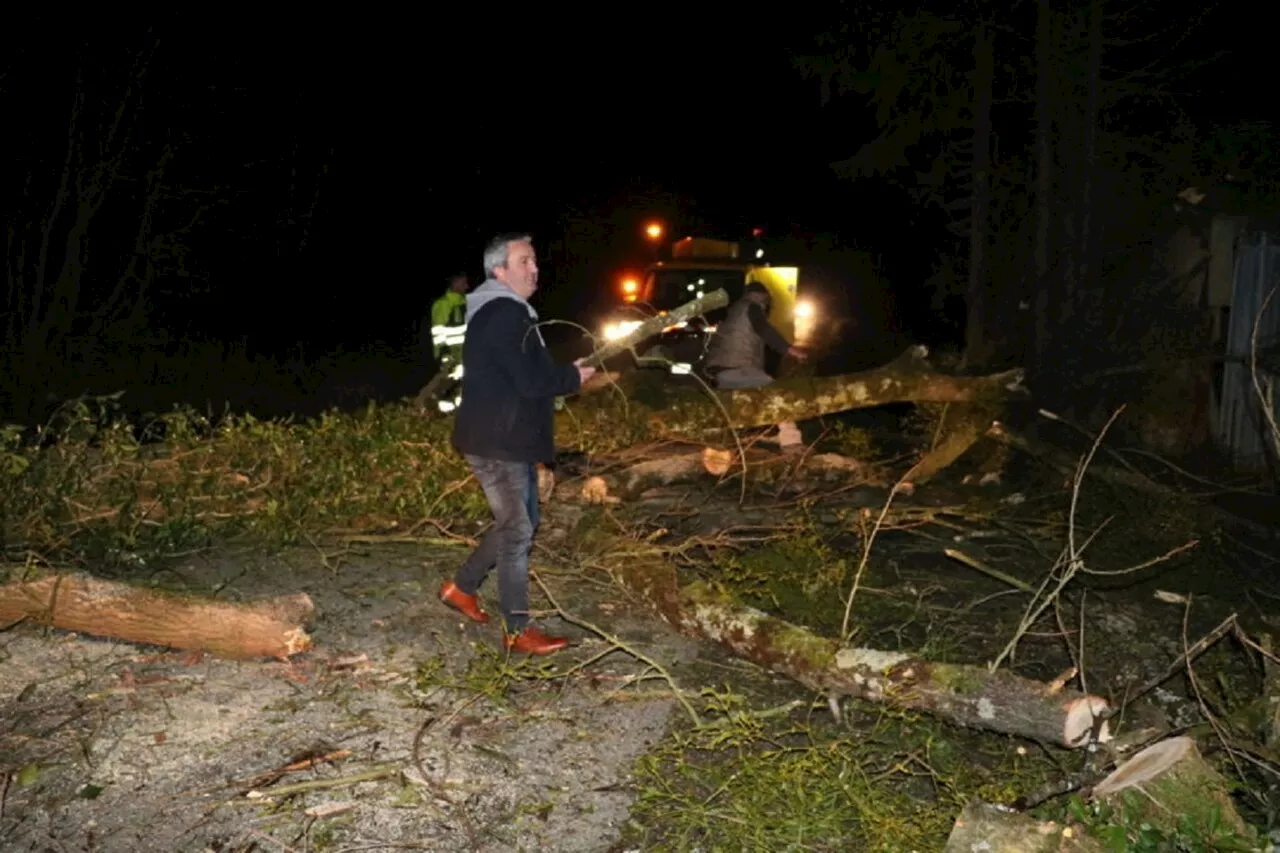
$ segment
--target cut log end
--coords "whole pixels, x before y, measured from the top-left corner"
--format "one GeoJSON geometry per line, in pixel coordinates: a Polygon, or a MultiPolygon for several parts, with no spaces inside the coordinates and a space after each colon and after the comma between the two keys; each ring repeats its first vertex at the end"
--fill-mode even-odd
{"type": "Polygon", "coordinates": [[[1111,739],[1109,724],[1105,718],[1110,715],[1110,705],[1099,696],[1086,696],[1072,700],[1066,704],[1062,740],[1064,744],[1073,747],[1089,744],[1097,725],[1097,743],[1108,743],[1111,739]]]}
{"type": "Polygon", "coordinates": [[[1094,796],[1104,797],[1116,794],[1125,789],[1159,777],[1195,751],[1194,743],[1191,738],[1183,736],[1170,738],[1155,744],[1141,751],[1123,764],[1096,786],[1093,791],[1094,796]]]}
{"type": "Polygon", "coordinates": [[[585,481],[580,492],[581,499],[587,504],[604,504],[617,503],[620,499],[615,496],[610,495],[608,483],[604,478],[597,476],[591,476],[585,481]]]}
{"type": "Polygon", "coordinates": [[[1192,737],[1181,736],[1166,739],[1144,749],[1125,762],[1093,788],[1092,796],[1097,799],[1109,800],[1128,796],[1131,789],[1136,793],[1128,799],[1129,806],[1138,811],[1138,816],[1157,826],[1173,827],[1186,823],[1206,830],[1211,826],[1229,826],[1237,837],[1248,842],[1256,841],[1256,831],[1244,822],[1232,802],[1229,781],[1201,755],[1192,737]]]}
{"type": "Polygon", "coordinates": [[[711,447],[705,447],[702,453],[702,461],[704,470],[711,475],[719,477],[725,475],[733,465],[734,459],[734,453],[729,450],[721,450],[711,447]]]}

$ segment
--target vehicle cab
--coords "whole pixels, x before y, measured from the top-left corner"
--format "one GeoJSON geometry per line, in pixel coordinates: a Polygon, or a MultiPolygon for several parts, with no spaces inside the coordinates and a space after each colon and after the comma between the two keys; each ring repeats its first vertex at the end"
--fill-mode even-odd
{"type": "MultiPolygon", "coordinates": [[[[739,298],[748,283],[761,282],[770,292],[773,301],[768,321],[793,343],[812,317],[811,306],[797,299],[799,267],[771,266],[764,256],[764,249],[756,249],[757,257],[749,260],[740,257],[741,246],[735,242],[704,238],[686,237],[672,244],[670,260],[653,262],[640,274],[623,274],[618,283],[619,303],[603,323],[600,333],[607,342],[627,336],[646,318],[665,313],[714,291],[724,288],[731,304],[739,298]]],[[[727,307],[708,312],[705,316],[672,325],[659,336],[639,343],[636,349],[637,355],[662,357],[672,373],[689,373],[701,357],[717,324],[727,313],[727,307]]]]}

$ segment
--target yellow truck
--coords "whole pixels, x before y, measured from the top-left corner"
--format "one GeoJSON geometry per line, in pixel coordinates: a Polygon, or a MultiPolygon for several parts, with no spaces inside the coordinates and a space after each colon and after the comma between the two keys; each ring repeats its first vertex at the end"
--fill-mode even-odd
{"type": "MultiPolygon", "coordinates": [[[[769,290],[772,304],[768,320],[788,341],[803,344],[809,337],[815,317],[815,305],[799,296],[800,267],[771,264],[764,248],[754,249],[755,258],[742,258],[740,243],[688,236],[670,245],[670,259],[652,263],[640,274],[623,274],[617,283],[619,303],[603,323],[599,333],[606,340],[615,340],[628,334],[646,317],[664,313],[714,290],[724,288],[733,302],[739,297],[747,284],[759,282],[769,290]]],[[[718,309],[701,319],[667,329],[660,338],[644,342],[636,350],[641,355],[663,355],[672,373],[688,373],[696,362],[717,322],[723,318],[727,309],[718,309]]]]}

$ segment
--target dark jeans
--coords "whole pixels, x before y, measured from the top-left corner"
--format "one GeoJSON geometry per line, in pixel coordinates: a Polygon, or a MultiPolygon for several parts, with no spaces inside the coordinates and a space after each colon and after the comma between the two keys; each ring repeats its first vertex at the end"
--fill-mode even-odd
{"type": "Polygon", "coordinates": [[[540,521],[536,468],[533,464],[498,460],[466,455],[467,460],[484,492],[496,520],[479,545],[458,570],[454,581],[462,592],[473,595],[492,569],[497,565],[500,608],[509,634],[519,632],[528,623],[528,577],[529,557],[534,533],[540,521]]]}

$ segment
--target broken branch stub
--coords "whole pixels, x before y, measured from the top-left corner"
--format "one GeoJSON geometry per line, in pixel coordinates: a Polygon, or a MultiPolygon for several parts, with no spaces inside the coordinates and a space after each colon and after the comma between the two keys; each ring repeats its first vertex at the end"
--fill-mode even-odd
{"type": "MultiPolygon", "coordinates": [[[[1257,833],[1243,821],[1231,800],[1228,781],[1202,757],[1191,737],[1180,736],[1161,740],[1134,755],[1091,789],[1090,798],[1112,804],[1125,797],[1124,811],[1130,814],[1131,820],[1145,822],[1172,835],[1189,825],[1200,832],[1209,832],[1212,827],[1228,827],[1235,836],[1251,846],[1257,842],[1257,833]]],[[[1055,851],[1099,851],[1107,848],[1079,830],[1039,821],[1007,807],[972,801],[955,822],[944,853],[969,853],[980,850],[990,853],[1035,853],[1055,851]]]]}
{"type": "Polygon", "coordinates": [[[1131,807],[1138,809],[1142,817],[1155,825],[1176,830],[1180,822],[1189,821],[1203,832],[1214,825],[1227,825],[1239,836],[1250,839],[1254,836],[1233,805],[1230,795],[1230,783],[1201,754],[1192,737],[1180,736],[1160,741],[1135,754],[1093,788],[1092,797],[1105,800],[1114,800],[1128,790],[1135,789],[1138,795],[1132,799],[1131,807]]]}
{"type": "Polygon", "coordinates": [[[132,642],[195,651],[205,651],[219,657],[235,659],[275,658],[283,660],[310,649],[313,642],[304,629],[315,608],[310,598],[302,593],[242,604],[183,596],[100,579],[84,574],[56,574],[32,581],[19,581],[0,584],[0,625],[28,619],[60,629],[132,642]]]}

